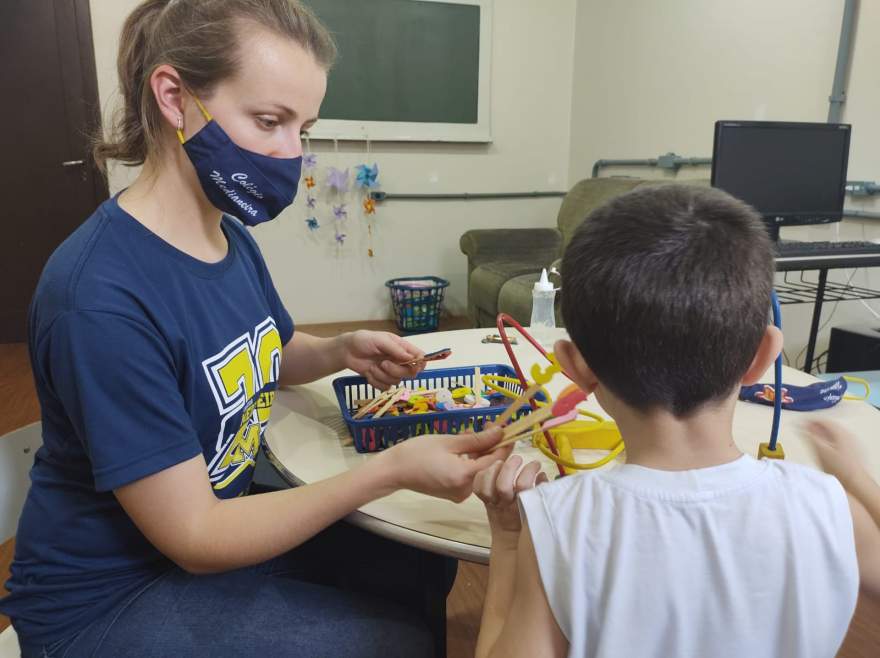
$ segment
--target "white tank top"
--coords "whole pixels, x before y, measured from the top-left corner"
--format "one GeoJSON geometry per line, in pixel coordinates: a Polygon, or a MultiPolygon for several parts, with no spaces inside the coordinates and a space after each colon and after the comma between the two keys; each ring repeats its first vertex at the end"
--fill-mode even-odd
{"type": "Polygon", "coordinates": [[[845,493],[836,479],[810,468],[787,462],[742,457],[731,463],[704,469],[670,472],[629,465],[562,478],[520,494],[520,506],[527,519],[537,555],[541,579],[554,616],[570,645],[570,656],[614,658],[673,657],[712,658],[831,658],[841,645],[855,608],[859,583],[851,514],[845,493]]]}

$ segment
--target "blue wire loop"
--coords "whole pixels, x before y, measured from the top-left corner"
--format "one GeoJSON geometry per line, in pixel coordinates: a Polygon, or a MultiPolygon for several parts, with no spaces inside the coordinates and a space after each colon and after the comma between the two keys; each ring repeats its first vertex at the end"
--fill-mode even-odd
{"type": "MultiPolygon", "coordinates": [[[[775,451],[777,441],[781,416],[782,394],[782,356],[780,352],[776,359],[774,369],[775,378],[774,385],[774,405],[771,434],[768,446],[770,451],[775,451]]],[[[771,302],[773,322],[775,326],[781,330],[782,326],[781,309],[777,294],[774,288],[771,292],[771,302]]]]}

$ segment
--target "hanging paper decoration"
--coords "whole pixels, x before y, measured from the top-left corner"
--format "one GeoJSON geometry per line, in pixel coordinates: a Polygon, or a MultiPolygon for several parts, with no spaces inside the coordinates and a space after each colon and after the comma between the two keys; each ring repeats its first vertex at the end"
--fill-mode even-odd
{"type": "Polygon", "coordinates": [[[347,211],[346,204],[342,204],[333,206],[333,212],[335,219],[340,220],[347,219],[348,215],[347,211]]]}
{"type": "MultiPolygon", "coordinates": [[[[372,195],[372,190],[379,187],[379,183],[378,179],[379,171],[378,164],[376,162],[371,166],[364,164],[360,164],[355,168],[356,172],[355,186],[363,192],[362,206],[368,230],[369,238],[369,245],[367,252],[369,257],[374,257],[372,234],[372,226],[371,222],[376,212],[376,205],[372,195]]],[[[367,139],[366,147],[368,157],[370,152],[370,141],[367,139]]]]}
{"type": "Polygon", "coordinates": [[[342,195],[345,195],[349,188],[349,169],[342,171],[334,167],[328,167],[327,186],[330,191],[335,191],[342,195]]]}
{"type": "Polygon", "coordinates": [[[378,166],[375,162],[372,167],[362,164],[357,166],[356,185],[362,189],[372,189],[378,186],[378,166]]]}
{"type": "Polygon", "coordinates": [[[305,174],[304,181],[306,188],[306,206],[310,211],[309,216],[305,221],[307,227],[310,232],[318,231],[320,225],[315,214],[317,199],[313,191],[314,187],[316,186],[315,177],[318,165],[318,158],[311,150],[308,135],[305,139],[306,145],[305,152],[303,156],[302,165],[305,174]]]}

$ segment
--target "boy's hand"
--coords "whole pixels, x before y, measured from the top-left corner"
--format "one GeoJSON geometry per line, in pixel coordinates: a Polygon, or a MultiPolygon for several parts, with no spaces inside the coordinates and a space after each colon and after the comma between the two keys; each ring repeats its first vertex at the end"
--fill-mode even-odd
{"type": "Polygon", "coordinates": [[[511,455],[505,460],[497,459],[486,469],[478,473],[474,481],[474,492],[485,504],[493,537],[493,545],[500,541],[511,540],[515,548],[521,528],[521,522],[516,497],[519,492],[532,488],[540,483],[548,481],[548,477],[541,469],[540,462],[534,461],[522,466],[524,459],[519,455],[511,455]]]}
{"type": "Polygon", "coordinates": [[[410,362],[421,358],[424,352],[394,333],[362,330],[342,335],[343,361],[345,366],[365,377],[370,385],[382,391],[404,380],[414,378],[424,367],[424,361],[410,366],[402,366],[397,364],[410,362]]]}
{"type": "Polygon", "coordinates": [[[864,468],[862,455],[855,438],[846,430],[838,424],[826,421],[814,420],[804,425],[817,460],[824,471],[836,477],[847,490],[851,490],[858,482],[866,472],[864,468]]]}
{"type": "Polygon", "coordinates": [[[390,479],[394,489],[407,489],[457,502],[463,501],[472,493],[474,477],[500,458],[500,452],[491,452],[493,447],[501,440],[503,433],[501,428],[491,428],[478,433],[455,435],[428,435],[411,438],[396,445],[377,456],[390,471],[390,479]]]}

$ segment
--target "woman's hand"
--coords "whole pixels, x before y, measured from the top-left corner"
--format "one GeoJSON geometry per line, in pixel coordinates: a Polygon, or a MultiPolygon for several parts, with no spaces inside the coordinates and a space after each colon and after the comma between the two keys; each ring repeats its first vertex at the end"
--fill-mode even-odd
{"type": "Polygon", "coordinates": [[[424,352],[402,338],[390,332],[379,332],[364,330],[344,334],[341,338],[343,347],[343,359],[345,366],[366,378],[369,384],[378,389],[383,390],[397,384],[402,380],[415,377],[424,367],[424,361],[408,366],[403,366],[398,364],[416,361],[423,356],[424,352]]]}
{"type": "Polygon", "coordinates": [[[505,460],[498,459],[474,478],[474,493],[484,502],[493,538],[493,546],[506,541],[515,548],[521,528],[521,521],[516,498],[519,492],[532,488],[541,483],[548,481],[548,476],[542,471],[540,462],[533,461],[523,466],[524,460],[520,455],[512,454],[505,460]]]}
{"type": "Polygon", "coordinates": [[[388,469],[395,489],[407,489],[457,502],[463,501],[473,492],[474,476],[497,460],[505,449],[487,454],[502,438],[502,428],[493,428],[482,432],[457,435],[425,435],[408,439],[377,455],[376,459],[383,460],[388,469]]]}

